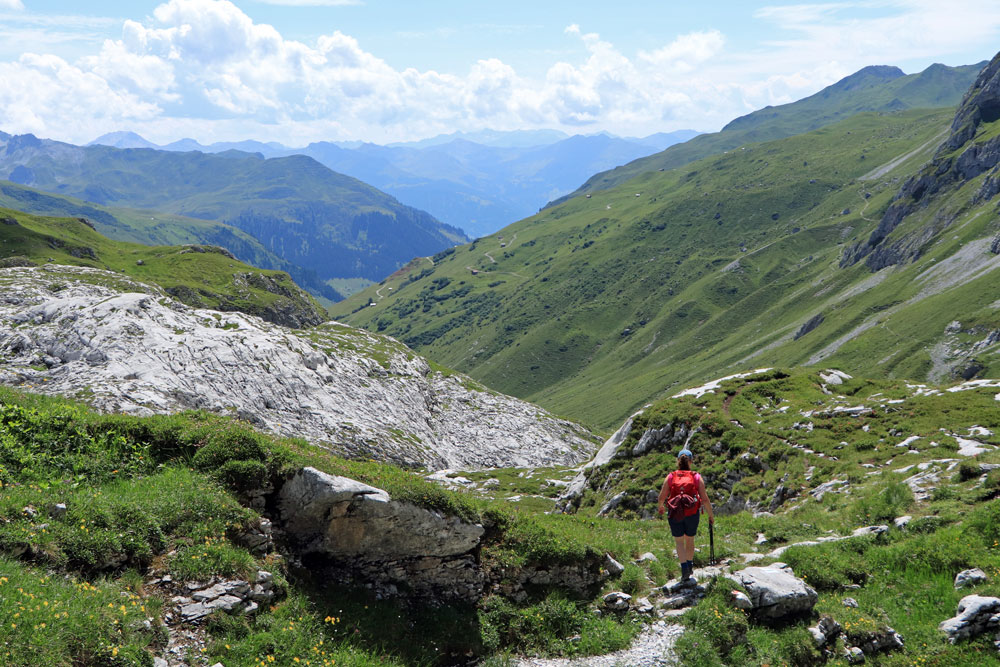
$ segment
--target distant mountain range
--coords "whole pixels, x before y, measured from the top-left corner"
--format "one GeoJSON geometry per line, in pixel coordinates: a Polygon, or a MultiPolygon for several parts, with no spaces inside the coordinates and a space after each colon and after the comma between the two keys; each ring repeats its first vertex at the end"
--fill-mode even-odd
{"type": "Polygon", "coordinates": [[[291,148],[273,142],[245,141],[204,145],[187,138],[160,147],[131,132],[115,132],[99,137],[89,145],[214,153],[237,150],[273,157],[308,155],[333,170],[356,178],[398,198],[403,203],[427,211],[449,225],[461,228],[473,237],[487,234],[535,212],[548,201],[572,190],[593,173],[617,166],[697,136],[697,132],[688,129],[641,138],[622,138],[604,134],[570,136],[555,130],[514,131],[506,132],[488,130],[472,133],[453,133],[416,142],[381,145],[356,142],[316,142],[302,148],[291,148]]]}
{"type": "Polygon", "coordinates": [[[455,249],[431,268],[415,267],[332,307],[334,317],[400,338],[410,346],[493,387],[539,403],[554,411],[609,429],[647,402],[687,383],[765,366],[811,366],[931,382],[996,374],[1000,366],[1000,230],[996,214],[1000,180],[1000,55],[969,84],[960,109],[893,109],[962,99],[953,82],[980,68],[934,68],[907,78],[893,68],[868,68],[801,102],[753,114],[715,135],[705,135],[629,166],[636,174],[611,172],[593,181],[591,191],[552,206],[493,235],[455,249]],[[754,144],[747,137],[802,130],[822,121],[820,129],[754,144]],[[680,168],[659,168],[713,147],[729,146],[680,168]]]}
{"type": "Polygon", "coordinates": [[[551,202],[557,204],[576,196],[616,186],[644,172],[675,168],[699,159],[747,144],[792,136],[820,128],[864,111],[888,112],[914,108],[943,108],[957,105],[984,65],[985,61],[972,65],[953,67],[935,63],[920,73],[906,75],[896,66],[868,66],[811,96],[789,104],[763,108],[731,121],[719,132],[700,135],[685,143],[670,147],[659,153],[638,159],[623,166],[595,174],[576,190],[551,202]]]}
{"type": "MultiPolygon", "coordinates": [[[[303,155],[266,159],[259,155],[233,150],[213,154],[99,146],[81,147],[27,135],[11,136],[0,132],[0,176],[19,184],[109,207],[145,210],[225,223],[253,236],[269,252],[324,279],[345,278],[381,279],[416,256],[429,256],[467,238],[459,229],[441,223],[427,213],[403,205],[390,196],[356,179],[334,172],[303,155]]],[[[143,231],[131,226],[126,230],[103,230],[117,238],[154,242],[153,238],[143,238],[143,231]]],[[[239,256],[246,248],[234,247],[230,249],[239,256]]],[[[29,207],[25,210],[53,213],[29,207]]]]}

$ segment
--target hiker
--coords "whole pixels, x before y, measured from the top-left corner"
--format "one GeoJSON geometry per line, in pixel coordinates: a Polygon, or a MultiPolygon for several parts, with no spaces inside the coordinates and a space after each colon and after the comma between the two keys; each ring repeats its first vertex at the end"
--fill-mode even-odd
{"type": "Polygon", "coordinates": [[[669,507],[668,522],[676,543],[677,554],[681,565],[681,579],[687,581],[693,576],[694,537],[699,524],[700,512],[707,511],[709,522],[714,524],[714,517],[711,503],[707,495],[703,479],[699,474],[691,470],[692,452],[685,447],[678,455],[677,470],[668,474],[661,488],[658,499],[658,510],[660,515],[664,514],[665,506],[669,507]]]}

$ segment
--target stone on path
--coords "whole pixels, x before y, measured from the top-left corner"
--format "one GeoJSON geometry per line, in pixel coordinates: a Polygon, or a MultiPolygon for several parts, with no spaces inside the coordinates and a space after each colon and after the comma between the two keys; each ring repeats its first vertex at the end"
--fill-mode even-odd
{"type": "Polygon", "coordinates": [[[729,576],[746,589],[753,606],[753,613],[759,617],[773,619],[781,618],[789,615],[811,611],[818,598],[816,591],[794,575],[790,569],[782,569],[773,565],[765,567],[748,567],[729,576]]]}

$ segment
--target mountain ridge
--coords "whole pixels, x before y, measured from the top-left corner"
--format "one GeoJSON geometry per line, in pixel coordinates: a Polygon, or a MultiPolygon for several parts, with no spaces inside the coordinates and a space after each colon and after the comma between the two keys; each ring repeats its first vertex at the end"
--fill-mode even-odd
{"type": "Polygon", "coordinates": [[[986,61],[972,65],[953,67],[935,64],[918,73],[900,76],[901,70],[892,66],[868,66],[810,96],[788,104],[757,110],[732,121],[721,132],[700,135],[687,142],[607,172],[596,174],[570,194],[552,201],[549,206],[563,202],[573,197],[618,185],[646,171],[678,168],[692,161],[738,148],[745,143],[754,143],[791,136],[815,129],[862,111],[897,111],[912,108],[956,106],[986,61]],[[830,108],[830,100],[836,100],[837,106],[830,108]]]}
{"type": "Polygon", "coordinates": [[[315,271],[321,279],[363,277],[374,279],[393,271],[416,255],[430,255],[466,238],[461,231],[439,222],[427,213],[403,205],[390,196],[354,178],[333,172],[306,155],[266,159],[262,156],[230,150],[216,155],[159,151],[145,148],[117,149],[104,146],[80,147],[24,135],[7,138],[0,148],[0,166],[14,182],[102,204],[154,210],[223,222],[249,233],[274,254],[305,269],[315,271]]]}

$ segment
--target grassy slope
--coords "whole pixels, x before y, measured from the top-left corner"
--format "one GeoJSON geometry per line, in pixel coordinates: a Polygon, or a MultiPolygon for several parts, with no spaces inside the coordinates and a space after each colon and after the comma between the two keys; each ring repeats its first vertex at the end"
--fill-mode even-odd
{"type": "MultiPolygon", "coordinates": [[[[740,475],[731,492],[767,508],[779,484],[795,494],[771,517],[743,513],[717,518],[716,553],[724,558],[746,553],[766,553],[776,547],[832,534],[845,535],[858,527],[887,522],[906,513],[914,517],[907,532],[893,531],[881,538],[861,538],[819,546],[791,548],[779,557],[821,592],[817,610],[854,625],[856,633],[888,624],[905,636],[905,652],[877,659],[883,665],[976,665],[993,656],[992,635],[950,646],[937,631],[938,623],[954,614],[958,599],[968,594],[997,595],[1000,553],[997,546],[1000,506],[1000,472],[984,473],[979,464],[1000,462],[1000,425],[995,386],[954,392],[917,387],[901,381],[853,379],[824,393],[819,371],[800,370],[769,373],[725,382],[715,393],[657,402],[636,421],[622,449],[630,450],[646,429],[685,422],[698,429],[689,443],[716,506],[730,496],[722,484],[727,473],[740,475]],[[942,475],[926,500],[918,500],[902,480],[919,472],[921,463],[942,475]],[[951,582],[960,570],[980,566],[991,580],[973,589],[955,590],[951,582]],[[992,449],[975,457],[959,456],[956,435],[977,440],[992,449]],[[861,417],[824,415],[835,407],[870,406],[874,411],[861,417]],[[809,492],[834,478],[850,485],[816,500],[809,492]],[[855,598],[861,606],[849,610],[840,603],[846,595],[855,598]],[[753,544],[760,532],[769,540],[765,546],[753,544]],[[974,425],[993,432],[969,435],[974,425]],[[905,447],[896,446],[911,436],[920,436],[905,447]]],[[[815,618],[772,629],[751,627],[747,643],[734,647],[723,629],[733,610],[724,600],[728,587],[684,621],[696,630],[685,642],[701,641],[712,650],[699,650],[687,643],[680,652],[686,665],[710,665],[721,654],[727,664],[821,664],[804,630],[815,618]]],[[[654,451],[644,456],[619,458],[590,472],[578,519],[585,523],[609,498],[623,491],[631,496],[614,513],[628,523],[641,511],[655,511],[655,505],[638,500],[658,487],[674,462],[675,451],[654,451]]],[[[705,563],[707,549],[702,535],[695,563],[705,563]]],[[[757,564],[778,560],[767,556],[757,564]]]]}
{"type": "MultiPolygon", "coordinates": [[[[992,217],[967,208],[970,186],[937,204],[962,215],[915,264],[871,274],[863,265],[838,269],[843,243],[868,235],[904,178],[928,159],[952,115],[951,111],[909,111],[896,114],[864,114],[808,134],[758,145],[699,161],[682,170],[648,173],[618,188],[564,203],[428,263],[416,263],[332,310],[349,323],[392,334],[413,347],[492,386],[608,429],[637,407],[684,384],[762,365],[797,365],[830,358],[850,369],[866,368],[888,376],[924,378],[932,367],[931,354],[952,319],[968,322],[966,338],[983,337],[999,316],[990,306],[1000,295],[988,274],[969,284],[950,287],[927,269],[952,257],[968,242],[992,234],[992,217]],[[798,341],[791,339],[803,322],[822,312],[825,322],[798,341]],[[905,155],[892,171],[870,181],[860,177],[905,155]],[[862,325],[865,332],[842,346],[832,344],[862,325]]],[[[931,208],[908,218],[897,234],[918,227],[938,213],[931,208]]]]}
{"type": "Polygon", "coordinates": [[[817,129],[865,111],[898,111],[906,109],[952,107],[958,104],[982,67],[984,62],[973,65],[952,67],[936,64],[919,73],[903,76],[900,70],[890,67],[868,67],[802,100],[775,107],[766,107],[734,120],[717,133],[705,134],[661,152],[593,176],[576,191],[552,203],[558,203],[581,194],[612,188],[647,171],[677,168],[699,159],[747,144],[787,137],[817,129]]]}
{"type": "Polygon", "coordinates": [[[159,285],[190,305],[226,310],[236,310],[260,315],[271,307],[283,305],[305,312],[321,313],[322,309],[311,297],[297,287],[286,273],[253,268],[218,252],[193,252],[186,248],[175,246],[149,246],[110,240],[76,218],[53,218],[26,214],[8,209],[0,209],[0,218],[15,219],[16,225],[0,224],[0,261],[13,257],[24,258],[37,264],[50,263],[96,267],[120,272],[136,280],[159,285]],[[239,277],[250,275],[264,276],[293,297],[273,292],[239,277]]]}
{"type": "Polygon", "coordinates": [[[608,546],[627,557],[630,540],[611,536],[595,541],[557,530],[518,510],[449,492],[414,473],[376,462],[342,460],[300,439],[280,439],[255,432],[244,423],[200,412],[146,418],[96,414],[80,404],[0,388],[0,641],[0,661],[5,665],[71,664],[152,665],[150,652],[162,653],[165,637],[159,621],[169,606],[166,593],[143,582],[169,573],[177,583],[209,580],[212,576],[247,577],[262,568],[276,573],[277,586],[288,593],[252,619],[219,614],[208,622],[207,656],[233,666],[268,664],[419,665],[454,664],[466,655],[481,655],[515,649],[576,654],[614,650],[626,644],[642,626],[634,618],[598,618],[587,611],[587,603],[542,591],[522,605],[491,595],[476,607],[376,600],[371,593],[313,580],[313,574],[274,556],[256,557],[239,545],[239,534],[257,522],[257,514],[239,505],[240,494],[306,465],[386,489],[394,498],[491,526],[479,556],[483,569],[515,574],[523,564],[575,563],[598,556],[593,546],[608,546]],[[65,503],[65,516],[47,516],[53,503],[65,503]],[[572,633],[586,634],[584,641],[569,642],[572,633]],[[142,626],[147,616],[155,622],[150,629],[142,626]],[[34,518],[25,506],[40,511],[34,518]]]}

